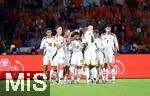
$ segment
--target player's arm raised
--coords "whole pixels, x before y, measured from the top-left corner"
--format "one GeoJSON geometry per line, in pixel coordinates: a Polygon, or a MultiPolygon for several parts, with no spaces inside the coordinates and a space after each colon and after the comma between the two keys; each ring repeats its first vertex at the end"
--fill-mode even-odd
{"type": "Polygon", "coordinates": [[[41,53],[45,47],[45,45],[44,41],[46,38],[47,37],[43,37],[41,41],[40,47],[38,53],[41,53]]]}
{"type": "Polygon", "coordinates": [[[117,55],[119,55],[118,51],[119,53],[119,46],[117,38],[117,37],[114,33],[114,47],[115,45],[114,50],[117,55]]]}

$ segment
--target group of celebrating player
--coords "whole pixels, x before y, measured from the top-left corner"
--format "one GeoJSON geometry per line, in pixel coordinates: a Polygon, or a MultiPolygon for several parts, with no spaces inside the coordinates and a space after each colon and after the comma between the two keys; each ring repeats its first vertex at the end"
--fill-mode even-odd
{"type": "Polygon", "coordinates": [[[50,77],[50,82],[54,82],[54,81],[60,84],[63,83],[67,84],[69,83],[73,84],[75,83],[80,84],[80,78],[83,72],[83,65],[85,69],[85,75],[87,80],[87,84],[91,83],[95,84],[99,82],[99,77],[101,73],[102,77],[102,83],[105,83],[104,84],[108,82],[108,64],[110,65],[112,76],[112,83],[115,83],[115,77],[116,73],[114,68],[114,64],[115,60],[114,55],[118,52],[119,48],[117,38],[115,34],[111,33],[111,27],[110,25],[106,25],[105,29],[105,33],[104,33],[100,35],[99,32],[94,30],[92,25],[87,26],[84,31],[76,30],[72,32],[69,31],[71,30],[66,30],[65,29],[63,37],[62,34],[63,30],[61,26],[57,26],[56,29],[57,34],[54,36],[52,36],[52,32],[50,28],[46,29],[46,32],[45,30],[47,36],[43,37],[40,48],[44,50],[43,54],[43,58],[44,72],[47,77],[48,73],[48,65],[51,64],[50,77]],[[71,75],[71,82],[68,82],[68,81],[69,71],[71,75]],[[75,80],[75,74],[77,74],[77,78],[76,83],[75,80]],[[59,72],[58,69],[58,64],[59,66],[59,72]]]}

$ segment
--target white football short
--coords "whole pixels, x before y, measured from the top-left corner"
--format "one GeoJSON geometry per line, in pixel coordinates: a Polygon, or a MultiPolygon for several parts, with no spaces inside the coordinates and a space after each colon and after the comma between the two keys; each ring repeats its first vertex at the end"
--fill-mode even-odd
{"type": "Polygon", "coordinates": [[[77,66],[82,66],[83,64],[83,56],[82,52],[78,52],[80,53],[76,53],[72,54],[71,60],[71,64],[75,64],[77,66]]]}
{"type": "Polygon", "coordinates": [[[84,60],[85,64],[90,65],[90,64],[94,66],[97,65],[97,57],[96,52],[91,52],[85,51],[84,54],[84,60]]]}

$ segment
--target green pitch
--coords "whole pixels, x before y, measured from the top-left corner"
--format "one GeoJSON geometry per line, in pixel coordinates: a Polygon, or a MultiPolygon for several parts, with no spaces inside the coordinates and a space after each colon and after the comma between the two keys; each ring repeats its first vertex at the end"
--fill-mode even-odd
{"type": "Polygon", "coordinates": [[[109,84],[97,84],[95,85],[91,84],[87,85],[85,80],[83,81],[82,79],[81,84],[67,85],[51,85],[50,88],[50,96],[150,96],[150,79],[118,79],[116,82],[116,84],[112,84],[110,79],[109,84]]]}

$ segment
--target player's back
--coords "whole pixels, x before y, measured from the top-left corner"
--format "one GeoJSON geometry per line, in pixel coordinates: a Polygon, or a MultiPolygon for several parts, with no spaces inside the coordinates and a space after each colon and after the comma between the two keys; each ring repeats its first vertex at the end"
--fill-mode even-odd
{"type": "Polygon", "coordinates": [[[90,50],[94,50],[95,51],[96,50],[95,39],[92,31],[86,31],[84,35],[85,41],[84,39],[83,43],[87,43],[87,46],[85,51],[88,51],[93,52],[90,50]]]}

